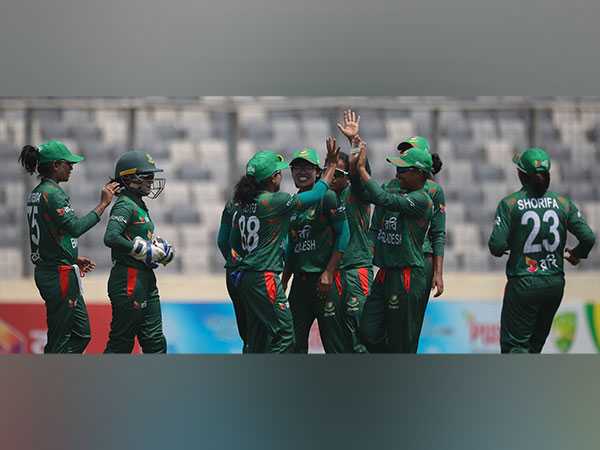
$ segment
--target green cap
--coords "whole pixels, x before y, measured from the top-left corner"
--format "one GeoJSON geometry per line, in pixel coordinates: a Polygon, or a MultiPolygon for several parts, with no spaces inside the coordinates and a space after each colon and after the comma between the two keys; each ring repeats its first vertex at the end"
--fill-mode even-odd
{"type": "Polygon", "coordinates": [[[403,141],[397,146],[397,150],[401,151],[405,151],[411,148],[420,148],[429,151],[429,144],[426,138],[419,136],[411,136],[403,141]]]}
{"type": "Polygon", "coordinates": [[[292,156],[291,160],[290,165],[292,165],[296,159],[303,159],[307,161],[316,166],[320,167],[320,160],[317,151],[312,148],[306,147],[302,149],[295,151],[292,156]]]}
{"type": "Polygon", "coordinates": [[[288,168],[289,164],[285,162],[283,156],[268,150],[263,150],[256,153],[248,162],[246,166],[246,175],[255,177],[254,178],[259,182],[263,181],[271,176],[278,171],[288,168]]]}
{"type": "Polygon", "coordinates": [[[158,172],[162,172],[163,170],[157,168],[153,159],[148,153],[140,150],[131,150],[133,151],[128,151],[121,156],[118,160],[115,167],[115,179],[127,175],[158,172]]]}
{"type": "Polygon", "coordinates": [[[515,154],[513,161],[517,166],[519,170],[527,174],[544,173],[549,172],[551,165],[550,158],[546,151],[540,148],[529,148],[521,154],[515,154]]]}
{"type": "Polygon", "coordinates": [[[407,168],[414,167],[424,172],[430,174],[432,167],[432,158],[427,149],[416,147],[411,147],[399,156],[390,157],[386,158],[388,162],[398,167],[402,167],[407,168]]]}
{"type": "Polygon", "coordinates": [[[50,140],[38,146],[39,156],[39,163],[43,164],[59,160],[64,160],[71,163],[77,163],[86,159],[82,156],[73,154],[66,146],[64,143],[56,140],[50,140]]]}

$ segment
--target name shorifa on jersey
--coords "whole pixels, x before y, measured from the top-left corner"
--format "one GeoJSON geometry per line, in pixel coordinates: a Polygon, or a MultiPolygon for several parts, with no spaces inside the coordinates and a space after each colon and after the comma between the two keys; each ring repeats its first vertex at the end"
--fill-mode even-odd
{"type": "Polygon", "coordinates": [[[517,202],[517,206],[519,210],[529,209],[548,208],[559,209],[559,205],[556,199],[551,197],[544,197],[542,198],[519,199],[517,202]]]}

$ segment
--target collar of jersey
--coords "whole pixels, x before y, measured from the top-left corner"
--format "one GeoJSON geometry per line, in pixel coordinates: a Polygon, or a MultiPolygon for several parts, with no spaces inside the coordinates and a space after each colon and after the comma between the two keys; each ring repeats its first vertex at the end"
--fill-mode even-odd
{"type": "Polygon", "coordinates": [[[126,189],[125,189],[118,195],[123,196],[128,198],[132,201],[137,205],[141,207],[145,210],[147,210],[147,207],[141,197],[130,191],[126,189]]]}

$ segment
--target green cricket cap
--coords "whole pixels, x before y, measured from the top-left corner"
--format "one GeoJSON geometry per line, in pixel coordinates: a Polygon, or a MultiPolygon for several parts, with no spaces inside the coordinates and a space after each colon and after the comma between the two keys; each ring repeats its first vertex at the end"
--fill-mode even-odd
{"type": "Polygon", "coordinates": [[[77,163],[86,159],[82,156],[74,154],[69,150],[65,144],[60,141],[54,140],[50,140],[38,146],[39,156],[39,164],[43,164],[55,161],[62,160],[72,163],[77,163]]]}
{"type": "Polygon", "coordinates": [[[529,148],[519,155],[518,153],[513,157],[513,161],[519,170],[527,174],[544,173],[549,172],[551,165],[551,161],[549,156],[546,151],[540,148],[529,148]]]}
{"type": "Polygon", "coordinates": [[[432,159],[431,155],[427,149],[418,147],[411,147],[399,156],[388,157],[386,158],[388,162],[398,167],[408,168],[413,167],[418,169],[428,174],[431,172],[432,166],[432,159]]]}
{"type": "Polygon", "coordinates": [[[419,136],[411,136],[398,144],[397,149],[402,152],[407,150],[411,148],[420,148],[429,151],[430,147],[427,139],[423,137],[419,136]]]}
{"type": "Polygon", "coordinates": [[[284,160],[283,156],[268,150],[263,150],[256,153],[248,162],[246,166],[246,175],[255,177],[254,178],[259,182],[263,181],[271,176],[278,171],[288,168],[289,164],[284,160]]]}
{"type": "Polygon", "coordinates": [[[307,161],[316,166],[320,167],[320,160],[317,152],[314,148],[306,147],[305,148],[295,151],[292,156],[291,160],[290,165],[293,165],[296,159],[302,159],[307,161]]]}

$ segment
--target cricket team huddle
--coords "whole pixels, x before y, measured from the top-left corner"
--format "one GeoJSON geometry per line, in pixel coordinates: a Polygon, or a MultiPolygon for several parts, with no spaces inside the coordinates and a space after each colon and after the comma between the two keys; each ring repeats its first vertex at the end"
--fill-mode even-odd
{"type": "MultiPolygon", "coordinates": [[[[446,230],[444,190],[433,178],[443,168],[439,156],[431,151],[426,137],[406,137],[386,160],[396,168],[396,176],[383,184],[371,178],[367,143],[360,136],[360,116],[348,109],[337,127],[348,140],[350,152],[342,152],[334,137],[327,138],[324,165],[316,149],[306,147],[294,152],[289,162],[273,151],[263,150],[253,154],[223,211],[216,244],[225,259],[227,289],[234,308],[243,353],[308,353],[310,329],[316,320],[325,353],[416,353],[431,290],[436,298],[444,292],[443,265],[446,230]],[[280,192],[283,170],[289,168],[298,193],[280,192]]],[[[83,353],[91,338],[89,320],[81,287],[81,277],[96,267],[89,258],[78,256],[77,238],[94,226],[114,199],[103,243],[110,248],[113,264],[107,284],[113,315],[105,353],[131,353],[136,336],[144,353],[164,353],[167,349],[162,323],[159,294],[154,270],[173,261],[175,249],[157,233],[143,197],[156,198],[166,185],[151,155],[139,150],[126,151],[116,162],[114,178],[102,188],[99,205],[83,217],[76,217],[67,195],[58,184],[68,180],[74,164],[84,160],[58,141],[49,141],[37,147],[25,145],[18,160],[31,175],[37,172],[41,180],[27,199],[27,217],[36,285],[46,305],[48,329],[47,353],[83,353]]],[[[571,198],[549,190],[551,161],[547,153],[541,148],[531,148],[513,157],[522,188],[499,201],[488,247],[497,258],[508,254],[506,285],[501,316],[500,351],[540,353],[565,290],[563,259],[575,265],[588,256],[596,238],[571,198]],[[578,239],[578,246],[566,249],[567,230],[578,239]]]]}

